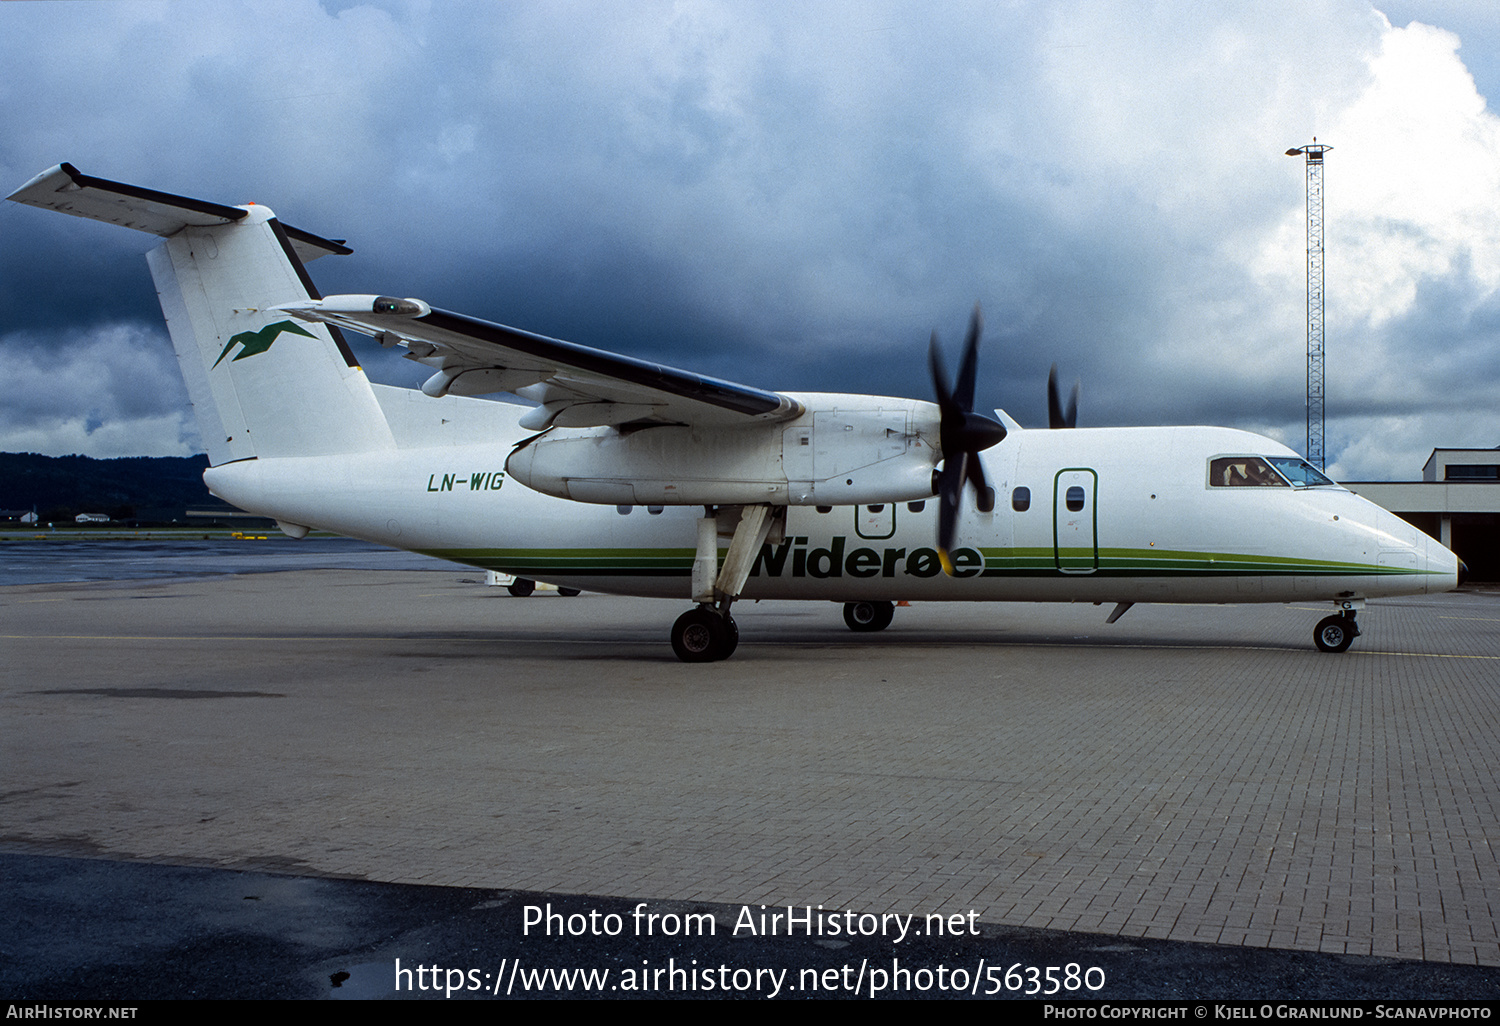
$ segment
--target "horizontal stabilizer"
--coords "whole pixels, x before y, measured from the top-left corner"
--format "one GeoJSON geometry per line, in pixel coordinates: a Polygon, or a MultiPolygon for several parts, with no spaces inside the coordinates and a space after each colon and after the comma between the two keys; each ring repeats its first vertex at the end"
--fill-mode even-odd
{"type": "MultiPolygon", "coordinates": [[[[179,196],[84,175],[69,163],[62,163],[36,177],[8,198],[16,202],[119,225],[165,237],[171,237],[188,227],[215,227],[235,222],[247,216],[247,209],[179,196]]],[[[346,255],[353,251],[339,241],[328,240],[286,225],[281,225],[302,263],[327,254],[346,255]]]]}

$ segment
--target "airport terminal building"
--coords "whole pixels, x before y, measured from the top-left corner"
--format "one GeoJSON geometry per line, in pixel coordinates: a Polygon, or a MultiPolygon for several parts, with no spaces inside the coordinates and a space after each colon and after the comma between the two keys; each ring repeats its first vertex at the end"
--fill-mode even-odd
{"type": "Polygon", "coordinates": [[[1469,568],[1471,581],[1500,581],[1500,449],[1457,449],[1435,448],[1423,468],[1421,482],[1342,482],[1347,488],[1398,515],[1456,552],[1469,568]]]}

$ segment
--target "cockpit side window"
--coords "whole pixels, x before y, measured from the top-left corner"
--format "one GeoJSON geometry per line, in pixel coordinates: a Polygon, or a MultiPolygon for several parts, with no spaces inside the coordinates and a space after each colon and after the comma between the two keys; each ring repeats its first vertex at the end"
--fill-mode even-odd
{"type": "Polygon", "coordinates": [[[1209,487],[1287,487],[1287,483],[1264,458],[1256,456],[1229,456],[1212,459],[1209,464],[1209,487]]]}

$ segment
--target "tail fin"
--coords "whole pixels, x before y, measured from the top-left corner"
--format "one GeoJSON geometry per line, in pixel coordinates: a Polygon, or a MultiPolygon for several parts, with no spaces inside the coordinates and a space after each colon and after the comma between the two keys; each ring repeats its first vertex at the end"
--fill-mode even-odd
{"type": "Polygon", "coordinates": [[[270,209],[255,204],[234,208],[84,176],[64,163],[39,176],[10,197],[16,201],[163,235],[166,241],[148,254],[148,261],[211,464],[258,457],[325,455],[394,448],[391,432],[368,381],[336,327],[298,323],[266,311],[280,303],[318,296],[302,260],[351,251],[340,244],[281,225],[270,209]]]}

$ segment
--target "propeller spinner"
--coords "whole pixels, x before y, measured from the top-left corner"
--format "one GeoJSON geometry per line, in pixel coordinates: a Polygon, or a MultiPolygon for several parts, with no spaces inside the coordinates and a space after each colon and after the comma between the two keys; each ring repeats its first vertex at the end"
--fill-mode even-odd
{"type": "Polygon", "coordinates": [[[940,446],[943,456],[942,468],[935,472],[935,489],[939,498],[938,551],[944,570],[951,575],[955,572],[948,552],[955,533],[964,483],[974,484],[981,512],[993,510],[994,492],[988,485],[979,453],[1006,438],[1006,428],[994,419],[973,412],[978,343],[982,328],[982,314],[976,303],[966,338],[956,383],[951,390],[936,332],[932,335],[930,347],[930,366],[940,414],[940,446]]]}

